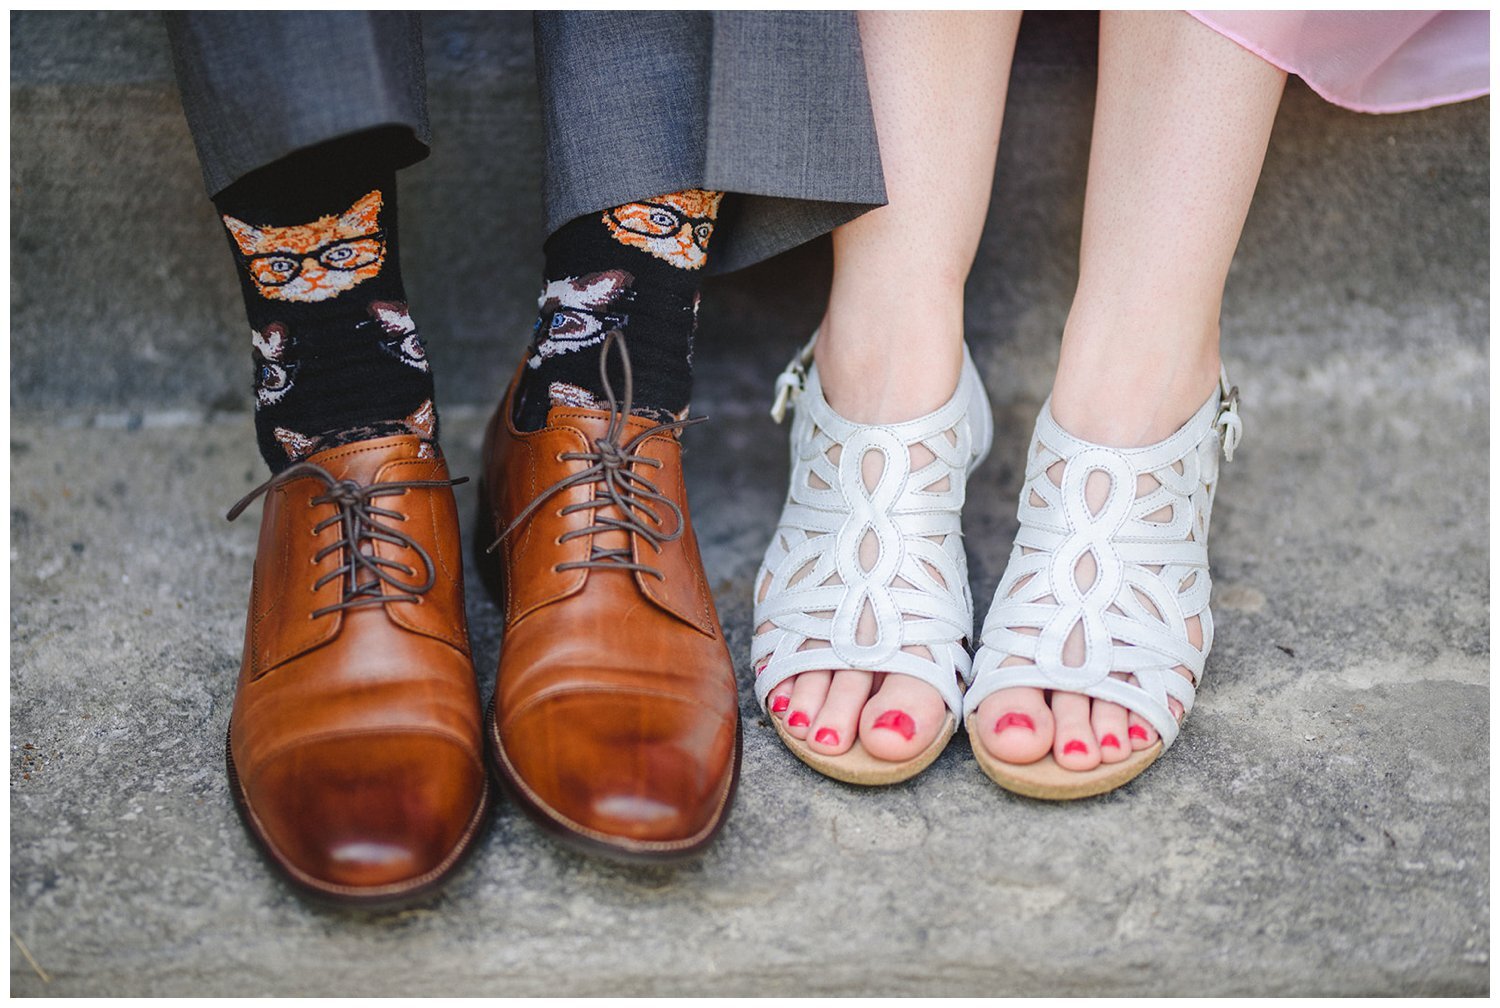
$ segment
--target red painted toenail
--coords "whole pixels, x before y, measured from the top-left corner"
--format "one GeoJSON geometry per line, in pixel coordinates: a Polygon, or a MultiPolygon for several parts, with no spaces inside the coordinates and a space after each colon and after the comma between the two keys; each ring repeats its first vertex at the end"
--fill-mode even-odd
{"type": "Polygon", "coordinates": [[[1101,747],[1108,746],[1118,748],[1120,747],[1120,742],[1114,734],[1106,734],[1100,741],[1101,747]]]}
{"type": "Polygon", "coordinates": [[[1088,750],[1087,746],[1081,740],[1070,740],[1064,747],[1063,751],[1065,755],[1074,753],[1087,754],[1088,750]]]}
{"type": "Polygon", "coordinates": [[[1129,735],[1131,739],[1145,741],[1149,738],[1146,729],[1141,725],[1131,725],[1129,728],[1129,735]]]}
{"type": "Polygon", "coordinates": [[[807,727],[810,723],[810,719],[804,712],[796,711],[791,714],[788,719],[788,725],[795,727],[807,727]]]}
{"type": "Polygon", "coordinates": [[[818,730],[815,736],[815,741],[821,744],[832,746],[837,746],[839,743],[839,737],[837,732],[830,728],[825,727],[818,730]]]}
{"type": "Polygon", "coordinates": [[[771,711],[778,713],[786,711],[789,707],[790,701],[788,696],[783,695],[774,697],[771,703],[771,711]]]}
{"type": "Polygon", "coordinates": [[[1034,722],[1027,714],[1012,712],[1003,715],[998,719],[993,729],[997,734],[1009,727],[1020,727],[1030,730],[1035,730],[1034,722]]]}
{"type": "Polygon", "coordinates": [[[877,717],[873,723],[873,728],[883,728],[895,731],[908,741],[914,737],[915,731],[915,724],[913,719],[903,711],[897,710],[888,710],[877,717]]]}

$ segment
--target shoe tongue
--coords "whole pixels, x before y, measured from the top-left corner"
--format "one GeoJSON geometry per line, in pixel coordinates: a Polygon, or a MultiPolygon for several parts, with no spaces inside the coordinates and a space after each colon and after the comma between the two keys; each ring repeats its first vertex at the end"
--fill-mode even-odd
{"type": "Polygon", "coordinates": [[[349,479],[362,483],[373,482],[381,468],[394,461],[419,458],[424,443],[419,437],[412,435],[394,435],[385,437],[358,441],[321,450],[308,457],[307,461],[321,466],[337,479],[349,479]]]}
{"type": "MultiPolygon", "coordinates": [[[[560,405],[551,407],[548,413],[547,426],[575,429],[585,436],[590,442],[605,435],[610,427],[612,415],[610,411],[560,405]]],[[[631,414],[625,416],[618,440],[622,446],[629,443],[643,432],[659,425],[658,421],[651,418],[631,414]]]]}

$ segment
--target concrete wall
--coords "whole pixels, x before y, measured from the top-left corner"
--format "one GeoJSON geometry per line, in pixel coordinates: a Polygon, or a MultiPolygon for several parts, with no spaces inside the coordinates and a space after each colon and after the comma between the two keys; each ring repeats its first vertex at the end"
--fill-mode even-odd
{"type": "MultiPolygon", "coordinates": [[[[249,403],[248,341],[236,285],[177,101],[163,29],[152,13],[19,13],[12,15],[12,392],[14,409],[68,414],[245,411],[249,403]]],[[[1243,385],[1288,369],[1317,371],[1343,361],[1322,387],[1331,391],[1376,369],[1410,382],[1450,381],[1475,393],[1484,379],[1488,276],[1488,101],[1406,116],[1361,116],[1331,107],[1293,79],[1278,121],[1262,183],[1231,278],[1225,314],[1226,352],[1243,385]]],[[[403,265],[412,302],[431,344],[442,403],[485,403],[493,398],[529,334],[540,260],[539,137],[528,14],[469,12],[428,16],[425,41],[436,143],[431,159],[402,174],[403,265]]],[[[1095,19],[1089,14],[1028,15],[1020,43],[992,211],[971,286],[970,337],[998,396],[1045,390],[1073,283],[1092,100],[1095,19]]],[[[708,386],[762,390],[819,314],[827,272],[826,243],[815,243],[770,264],[712,284],[705,301],[698,365],[708,386]]]]}

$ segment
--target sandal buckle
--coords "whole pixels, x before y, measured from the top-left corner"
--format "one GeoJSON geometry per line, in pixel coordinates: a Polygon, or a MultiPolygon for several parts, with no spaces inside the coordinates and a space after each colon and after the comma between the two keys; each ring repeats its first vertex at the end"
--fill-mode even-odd
{"type": "Polygon", "coordinates": [[[1225,462],[1231,461],[1243,435],[1243,422],[1237,411],[1241,400],[1239,387],[1230,385],[1225,371],[1221,367],[1221,405],[1214,425],[1220,432],[1221,444],[1225,462]]]}
{"type": "Polygon", "coordinates": [[[818,335],[816,331],[804,347],[796,354],[776,380],[775,387],[775,397],[769,414],[777,424],[782,423],[789,409],[793,409],[805,386],[807,374],[813,357],[813,349],[818,335]]]}
{"type": "Polygon", "coordinates": [[[793,363],[777,377],[775,386],[776,392],[770,414],[777,424],[782,423],[789,409],[793,408],[804,387],[805,379],[805,371],[794,361],[793,363]]]}

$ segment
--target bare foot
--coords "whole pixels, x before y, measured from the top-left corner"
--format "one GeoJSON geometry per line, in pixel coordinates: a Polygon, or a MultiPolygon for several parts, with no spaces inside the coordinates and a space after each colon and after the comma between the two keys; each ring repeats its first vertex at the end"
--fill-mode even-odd
{"type": "MultiPolygon", "coordinates": [[[[793,737],[804,740],[812,750],[831,756],[847,752],[857,740],[875,758],[898,762],[910,759],[929,747],[947,722],[950,713],[939,691],[919,678],[893,671],[830,668],[802,672],[776,685],[767,697],[767,708],[793,737]]],[[[956,341],[956,360],[936,363],[917,378],[903,377],[893,362],[883,354],[848,355],[826,370],[820,353],[819,378],[830,407],[844,419],[861,424],[894,424],[925,416],[952,400],[962,364],[962,345],[956,341]],[[849,366],[863,368],[863,372],[843,370],[849,366]]],[[[889,584],[894,593],[934,592],[937,607],[951,605],[953,595],[966,599],[966,585],[948,583],[951,578],[963,578],[964,567],[954,508],[954,532],[926,537],[936,564],[923,559],[907,546],[900,550],[905,565],[889,584]]],[[[909,445],[903,470],[909,487],[939,495],[955,491],[944,465],[930,448],[919,442],[909,445]],[[941,470],[941,477],[922,485],[923,474],[941,470]]],[[[872,500],[879,492],[889,464],[885,451],[867,449],[859,459],[859,477],[872,500]]],[[[881,538],[867,526],[857,546],[859,576],[872,575],[883,561],[881,538]]],[[[831,490],[843,460],[843,445],[830,443],[819,465],[830,477],[808,476],[813,491],[831,490]]],[[[859,613],[854,633],[855,644],[868,647],[880,638],[877,621],[868,600],[859,613]]],[[[928,663],[939,659],[932,647],[911,643],[900,650],[928,663]]],[[[813,562],[793,573],[782,590],[796,588],[813,575],[813,562]]],[[[774,578],[764,570],[757,585],[756,605],[765,602],[774,578]]],[[[836,535],[857,534],[866,519],[850,516],[836,535]]],[[[819,587],[845,584],[836,569],[818,582],[819,587]]],[[[829,648],[828,640],[809,638],[798,651],[829,648]]],[[[776,623],[765,619],[756,627],[757,636],[775,631],[776,623]]],[[[909,624],[918,618],[908,613],[901,618],[909,624]]],[[[935,508],[945,503],[935,496],[935,508]]]]}
{"type": "MultiPolygon", "coordinates": [[[[1158,742],[1158,732],[1146,719],[1120,705],[1071,692],[1022,686],[999,689],[978,704],[974,726],[980,743],[993,757],[1015,765],[1036,762],[1049,753],[1060,767],[1081,772],[1121,760],[1158,742]]],[[[1109,438],[1108,430],[1126,428],[1138,432],[1123,447],[1145,446],[1169,437],[1203,405],[1202,377],[1185,382],[1164,416],[1112,418],[1078,413],[1073,425],[1087,429],[1084,439],[1109,438]]],[[[1089,471],[1083,492],[1089,514],[1099,516],[1114,488],[1105,471],[1089,471]]],[[[1051,593],[1034,599],[1033,578],[1050,576],[1049,572],[1039,571],[1002,585],[1008,596],[1039,606],[1058,606],[1058,600],[1051,593]]],[[[1087,595],[1099,578],[1095,552],[1085,549],[1074,564],[1071,578],[1080,595],[1087,595]]],[[[1062,665],[1072,668],[1082,666],[1088,657],[1082,624],[1075,624],[1062,644],[1062,665]]],[[[1181,628],[1193,650],[1203,651],[1206,592],[1200,611],[1185,610],[1181,628]]],[[[1162,483],[1152,475],[1140,475],[1132,495],[1137,502],[1161,491],[1162,483]]],[[[1148,618],[1163,622],[1169,618],[1144,594],[1132,588],[1118,589],[1130,592],[1148,618]]],[[[1140,518],[1144,522],[1165,523],[1175,520],[1174,504],[1168,504],[1140,518]]],[[[1066,463],[1059,461],[1047,467],[1046,477],[1061,494],[1066,463]]],[[[1031,665],[1033,661],[1011,653],[1000,662],[1001,668],[1031,665]]],[[[1170,696],[1166,702],[1171,716],[1180,722],[1184,712],[1181,702],[1170,696]]],[[[1168,586],[1173,593],[1192,590],[1195,574],[1168,586]]],[[[1038,636],[1036,627],[1018,625],[1007,628],[1015,633],[1038,636]]],[[[1193,672],[1181,664],[1173,670],[1195,686],[1193,672]]],[[[1135,684],[1135,677],[1122,670],[1110,675],[1135,684]]],[[[1162,574],[1165,564],[1143,566],[1152,575],[1162,574]]],[[[1040,507],[1047,503],[1030,490],[1030,504],[1040,507]]],[[[1201,534],[1197,525],[1186,534],[1189,542],[1201,534]]],[[[1023,558],[1039,551],[1023,547],[1019,553],[1023,558]]],[[[1121,614],[1117,603],[1106,611],[1121,614]]],[[[1180,462],[1173,471],[1183,473],[1180,462]]]]}

